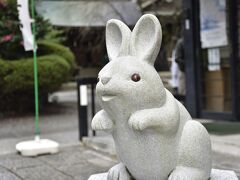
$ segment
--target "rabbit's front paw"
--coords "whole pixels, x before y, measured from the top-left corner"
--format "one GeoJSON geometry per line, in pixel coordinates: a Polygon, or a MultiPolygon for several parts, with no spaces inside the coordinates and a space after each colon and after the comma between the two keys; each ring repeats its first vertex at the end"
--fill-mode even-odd
{"type": "Polygon", "coordinates": [[[93,130],[111,130],[113,125],[112,121],[108,121],[107,119],[100,119],[94,118],[92,121],[91,125],[93,130]]]}
{"type": "Polygon", "coordinates": [[[109,170],[107,180],[130,180],[132,179],[125,166],[121,163],[120,163],[116,165],[109,170]]]}
{"type": "Polygon", "coordinates": [[[145,129],[147,128],[147,124],[145,120],[146,119],[144,119],[140,116],[138,116],[140,115],[136,113],[132,115],[129,119],[128,123],[129,125],[132,129],[140,131],[145,129]]]}
{"type": "Polygon", "coordinates": [[[91,126],[93,130],[112,130],[113,126],[113,122],[101,112],[97,113],[94,117],[92,121],[91,126]]]}

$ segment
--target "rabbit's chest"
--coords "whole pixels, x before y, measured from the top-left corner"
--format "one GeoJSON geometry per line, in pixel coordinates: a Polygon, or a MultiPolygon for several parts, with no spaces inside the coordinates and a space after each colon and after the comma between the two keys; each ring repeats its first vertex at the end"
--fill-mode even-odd
{"type": "Polygon", "coordinates": [[[165,137],[155,132],[149,131],[141,132],[135,131],[128,127],[124,127],[126,128],[121,128],[117,129],[113,132],[113,136],[118,155],[121,161],[126,165],[128,169],[134,177],[138,180],[144,179],[153,180],[157,178],[161,180],[166,178],[169,173],[173,170],[176,165],[177,153],[177,140],[175,137],[169,138],[170,137],[165,137]]]}

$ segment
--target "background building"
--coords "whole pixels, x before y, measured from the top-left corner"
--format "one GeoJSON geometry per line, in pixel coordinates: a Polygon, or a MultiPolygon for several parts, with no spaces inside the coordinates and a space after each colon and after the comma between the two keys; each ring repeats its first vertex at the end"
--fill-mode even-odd
{"type": "Polygon", "coordinates": [[[240,2],[236,0],[177,0],[146,0],[130,1],[126,0],[110,1],[100,0],[102,1],[65,1],[45,0],[38,2],[37,6],[38,12],[51,22],[55,26],[67,28],[67,44],[75,54],[76,60],[80,68],[81,75],[89,75],[83,70],[87,68],[98,67],[96,71],[107,62],[104,38],[104,31],[105,25],[108,19],[115,18],[120,19],[131,27],[134,25],[141,14],[150,13],[156,15],[161,22],[163,29],[163,41],[160,53],[156,61],[155,66],[158,71],[169,71],[169,60],[172,55],[172,51],[177,39],[184,34],[185,57],[186,69],[186,87],[187,89],[185,105],[193,117],[236,120],[240,117],[239,96],[239,57],[240,17],[238,14],[240,9],[240,2]]]}
{"type": "Polygon", "coordinates": [[[183,9],[185,48],[186,61],[187,89],[186,105],[188,109],[194,117],[239,120],[240,115],[239,98],[240,93],[239,90],[239,76],[240,72],[239,65],[239,58],[240,52],[239,48],[240,32],[240,18],[239,14],[240,8],[240,1],[236,0],[214,0],[210,1],[200,0],[196,1],[192,0],[183,0],[183,9]]]}

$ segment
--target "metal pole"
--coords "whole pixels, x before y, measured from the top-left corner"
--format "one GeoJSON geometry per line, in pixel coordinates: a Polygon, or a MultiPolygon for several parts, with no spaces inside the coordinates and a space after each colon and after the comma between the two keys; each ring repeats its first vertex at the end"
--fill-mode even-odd
{"type": "Polygon", "coordinates": [[[35,102],[35,135],[38,140],[39,138],[40,133],[39,124],[39,100],[38,83],[38,73],[37,58],[37,54],[36,37],[36,30],[35,13],[35,1],[33,0],[31,0],[31,13],[33,21],[32,25],[33,37],[33,52],[34,70],[34,84],[35,102]]]}

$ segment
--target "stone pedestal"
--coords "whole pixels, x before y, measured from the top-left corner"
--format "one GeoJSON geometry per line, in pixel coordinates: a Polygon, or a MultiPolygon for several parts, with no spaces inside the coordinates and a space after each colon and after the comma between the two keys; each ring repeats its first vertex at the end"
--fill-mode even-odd
{"type": "MultiPolygon", "coordinates": [[[[212,168],[211,176],[210,180],[238,180],[238,179],[234,171],[225,170],[213,169],[212,168]]],[[[107,173],[100,173],[102,174],[97,174],[90,176],[91,177],[87,180],[107,180],[107,173]]]]}
{"type": "Polygon", "coordinates": [[[225,170],[213,169],[212,170],[211,175],[211,179],[209,180],[238,180],[238,178],[235,173],[234,171],[225,170]]]}

